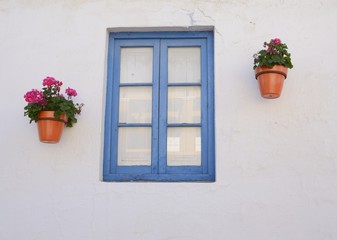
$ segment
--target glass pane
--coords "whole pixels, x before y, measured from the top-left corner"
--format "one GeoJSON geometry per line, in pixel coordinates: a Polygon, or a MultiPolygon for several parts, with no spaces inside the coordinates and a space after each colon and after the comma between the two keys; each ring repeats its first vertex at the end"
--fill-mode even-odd
{"type": "Polygon", "coordinates": [[[153,55],[153,48],[121,48],[121,55],[120,78],[120,83],[152,83],[152,77],[153,55]]]}
{"type": "Polygon", "coordinates": [[[201,100],[200,94],[201,88],[198,86],[188,86],[186,87],[181,86],[177,87],[168,87],[168,123],[200,123],[201,119],[201,106],[200,108],[201,100]]]}
{"type": "Polygon", "coordinates": [[[152,87],[120,87],[120,92],[119,115],[119,123],[151,123],[152,113],[152,87]]]}
{"type": "Polygon", "coordinates": [[[151,166],[151,127],[120,127],[118,133],[118,166],[151,166]]]}
{"type": "Polygon", "coordinates": [[[169,127],[167,130],[167,166],[201,166],[201,129],[198,127],[169,127]]]}
{"type": "Polygon", "coordinates": [[[200,57],[201,59],[200,52],[200,47],[186,47],[182,48],[168,48],[168,83],[199,83],[201,78],[201,70],[200,66],[201,64],[200,57]]]}

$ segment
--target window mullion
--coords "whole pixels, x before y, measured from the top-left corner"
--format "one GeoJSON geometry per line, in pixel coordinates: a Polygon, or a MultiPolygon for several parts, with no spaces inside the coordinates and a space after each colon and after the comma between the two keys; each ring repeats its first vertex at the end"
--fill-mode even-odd
{"type": "Polygon", "coordinates": [[[168,78],[167,80],[168,74],[168,62],[167,47],[168,49],[167,41],[162,39],[160,43],[160,92],[159,123],[159,137],[160,135],[159,144],[159,174],[163,174],[166,173],[166,169],[167,147],[166,142],[167,136],[167,114],[168,84],[167,86],[168,78]]]}
{"type": "Polygon", "coordinates": [[[159,129],[159,113],[160,109],[159,105],[160,101],[160,93],[159,95],[160,89],[160,82],[159,84],[160,78],[160,41],[159,39],[155,39],[153,49],[154,47],[153,56],[153,80],[152,91],[153,89],[152,96],[152,151],[152,156],[151,173],[154,174],[158,174],[159,170],[159,161],[158,163],[159,155],[159,145],[160,147],[159,138],[160,134],[159,129]]]}

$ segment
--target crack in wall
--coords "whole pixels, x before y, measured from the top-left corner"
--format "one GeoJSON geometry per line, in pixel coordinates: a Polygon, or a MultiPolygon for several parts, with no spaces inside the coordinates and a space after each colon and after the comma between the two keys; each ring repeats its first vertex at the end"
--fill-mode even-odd
{"type": "MultiPolygon", "coordinates": [[[[181,8],[181,10],[185,12],[189,19],[189,25],[191,26],[195,26],[201,23],[205,23],[209,25],[209,21],[213,22],[210,24],[215,25],[216,21],[213,17],[209,15],[203,10],[198,6],[197,8],[192,11],[187,9],[181,8]],[[204,19],[206,19],[206,21],[197,20],[195,16],[197,16],[198,11],[203,18],[204,19]]],[[[216,27],[214,29],[216,33],[222,37],[224,36],[220,33],[216,27]]]]}
{"type": "Polygon", "coordinates": [[[201,10],[199,6],[198,8],[199,12],[206,18],[210,19],[214,24],[215,22],[215,21],[211,16],[207,15],[206,14],[202,9],[201,10]]]}

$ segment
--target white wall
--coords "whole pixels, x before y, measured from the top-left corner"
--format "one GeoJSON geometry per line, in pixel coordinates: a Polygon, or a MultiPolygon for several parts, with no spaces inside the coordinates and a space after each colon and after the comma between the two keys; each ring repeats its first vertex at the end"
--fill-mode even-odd
{"type": "Polygon", "coordinates": [[[30,0],[1,0],[0,5],[0,60],[1,99],[0,221],[0,240],[26,239],[31,240],[109,240],[113,239],[126,240],[199,240],[203,239],[228,240],[320,240],[337,239],[337,107],[336,59],[337,53],[337,2],[333,0],[281,0],[277,1],[257,0],[193,0],[169,0],[165,1],[145,0],[96,1],[92,0],[30,0]],[[216,144],[217,183],[101,183],[103,117],[107,40],[107,28],[130,27],[210,26],[215,26],[216,144]],[[24,93],[33,88],[39,88],[42,80],[46,75],[53,76],[79,91],[77,101],[86,103],[83,112],[74,128],[66,129],[60,143],[55,146],[38,142],[36,126],[23,117],[24,93]],[[287,43],[293,58],[294,67],[289,73],[281,99],[265,100],[260,97],[252,68],[252,55],[261,49],[263,42],[277,36],[287,43]]]}

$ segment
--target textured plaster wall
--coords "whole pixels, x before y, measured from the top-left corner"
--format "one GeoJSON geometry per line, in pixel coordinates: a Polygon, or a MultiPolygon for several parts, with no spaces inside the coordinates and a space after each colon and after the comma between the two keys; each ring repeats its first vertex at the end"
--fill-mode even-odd
{"type": "Polygon", "coordinates": [[[203,239],[228,240],[337,240],[337,85],[336,81],[337,31],[337,2],[333,0],[280,0],[276,1],[258,0],[189,1],[125,0],[121,1],[49,0],[0,0],[0,78],[1,82],[0,169],[0,240],[24,239],[29,240],[134,240],[199,240],[203,239]],[[216,144],[216,167],[217,179],[215,183],[101,183],[102,149],[107,39],[107,29],[121,27],[172,27],[215,26],[216,144]],[[57,146],[38,142],[36,126],[23,117],[24,93],[33,88],[39,88],[42,79],[47,75],[56,77],[79,91],[77,100],[85,103],[84,111],[74,128],[65,130],[62,140],[57,146]],[[278,36],[287,43],[293,56],[294,69],[290,70],[281,99],[265,100],[260,97],[252,69],[252,55],[262,47],[262,42],[278,36]]]}

